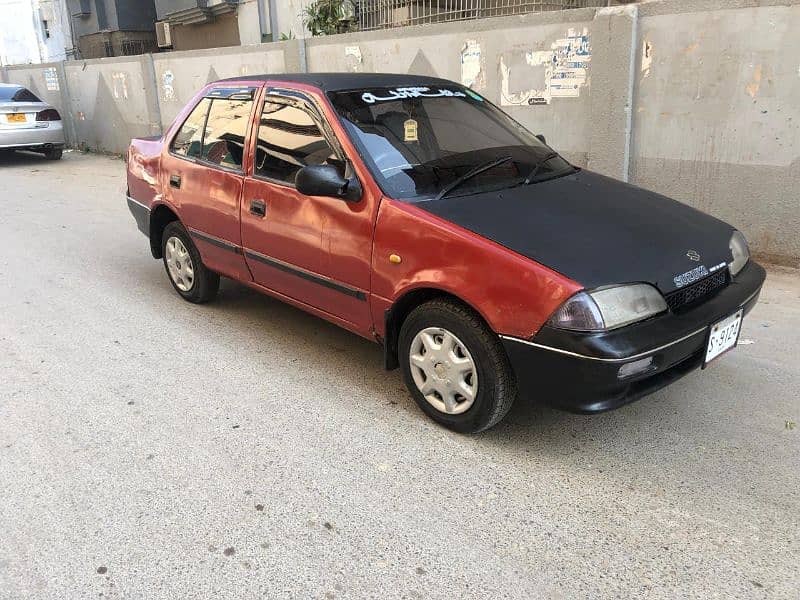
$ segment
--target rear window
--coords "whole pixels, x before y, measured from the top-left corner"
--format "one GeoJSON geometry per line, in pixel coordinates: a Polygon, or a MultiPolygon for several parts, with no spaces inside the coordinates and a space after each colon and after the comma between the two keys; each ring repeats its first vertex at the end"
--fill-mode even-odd
{"type": "Polygon", "coordinates": [[[201,159],[225,167],[238,169],[242,167],[246,130],[252,106],[252,100],[236,100],[215,98],[212,102],[206,123],[202,144],[201,159]]]}
{"type": "Polygon", "coordinates": [[[246,132],[252,108],[255,88],[214,88],[198,104],[189,115],[172,141],[171,152],[177,155],[198,159],[213,164],[232,169],[241,169],[243,160],[246,132]]]}
{"type": "Polygon", "coordinates": [[[0,86],[0,101],[9,102],[42,102],[39,98],[29,90],[23,87],[17,86],[0,86]]]}

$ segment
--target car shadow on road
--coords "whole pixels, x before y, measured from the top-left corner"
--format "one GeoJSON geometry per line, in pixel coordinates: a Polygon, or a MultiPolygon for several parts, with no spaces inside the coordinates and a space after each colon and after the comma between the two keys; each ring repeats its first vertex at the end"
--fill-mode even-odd
{"type": "Polygon", "coordinates": [[[46,159],[43,154],[21,151],[0,151],[0,167],[7,166],[22,166],[38,164],[47,164],[51,162],[46,159]]]}
{"type": "MultiPolygon", "coordinates": [[[[413,418],[426,419],[415,403],[405,387],[399,369],[390,372],[384,371],[382,350],[379,345],[310,314],[230,280],[223,279],[219,296],[213,305],[217,309],[239,316],[230,323],[244,324],[257,318],[260,331],[280,331],[290,340],[313,340],[312,345],[305,345],[301,350],[291,347],[288,341],[286,351],[296,354],[302,352],[305,360],[324,369],[335,368],[330,359],[330,353],[345,354],[347,364],[359,366],[353,369],[353,387],[360,387],[364,395],[383,396],[384,404],[401,407],[412,414],[413,418]]],[[[540,428],[568,427],[570,422],[583,421],[592,418],[581,415],[575,415],[551,409],[541,404],[522,399],[516,402],[504,423],[499,426],[505,436],[526,438],[540,428]]]]}
{"type": "MultiPolygon", "coordinates": [[[[643,478],[653,485],[672,486],[674,473],[681,473],[681,480],[724,488],[733,471],[757,484],[757,478],[770,476],[768,460],[755,472],[735,457],[745,455],[761,457],[758,437],[743,437],[737,429],[752,402],[736,377],[736,365],[726,365],[712,374],[695,372],[648,397],[610,412],[596,415],[577,415],[549,409],[537,398],[519,398],[506,418],[491,430],[475,435],[456,434],[431,424],[405,388],[399,371],[385,372],[382,363],[382,351],[378,345],[312,315],[235,282],[223,278],[218,299],[207,305],[179,307],[169,318],[187,321],[174,324],[195,327],[198,319],[211,321],[220,342],[240,344],[242,360],[248,360],[248,369],[274,370],[276,357],[298,372],[311,373],[353,393],[331,395],[354,415],[368,407],[379,422],[401,431],[424,429],[451,441],[441,451],[463,452],[466,448],[485,457],[489,461],[508,461],[526,469],[535,464],[551,464],[557,472],[573,469],[593,473],[614,485],[629,485],[631,479],[643,478]],[[709,401],[712,389],[722,394],[723,401],[709,401]],[[270,352],[258,353],[258,348],[268,348],[270,352]]],[[[183,301],[175,297],[161,266],[136,260],[125,271],[140,282],[141,292],[154,304],[183,301]]]]}
{"type": "MultiPolygon", "coordinates": [[[[704,377],[694,372],[682,380],[646,398],[611,412],[595,415],[576,415],[549,408],[539,398],[519,398],[503,421],[492,429],[474,436],[446,433],[466,444],[518,458],[520,452],[532,452],[544,456],[559,456],[581,452],[597,455],[604,454],[607,460],[647,461],[653,454],[675,452],[678,444],[690,448],[702,444],[705,432],[692,424],[703,420],[719,440],[727,438],[725,415],[714,414],[721,408],[698,402],[704,391],[697,387],[704,377]]],[[[187,322],[203,313],[214,319],[232,340],[242,340],[243,347],[254,348],[269,345],[274,355],[300,358],[303,369],[330,374],[332,380],[346,379],[345,386],[355,392],[338,398],[353,401],[348,410],[358,411],[363,398],[373,398],[383,412],[382,418],[390,421],[398,419],[427,426],[427,418],[417,406],[404,386],[399,369],[387,373],[383,368],[381,346],[319,318],[241,284],[223,278],[219,295],[214,302],[185,311],[187,322]]],[[[161,267],[136,261],[128,267],[141,272],[134,277],[147,289],[141,290],[156,303],[174,295],[161,267]]],[[[268,359],[248,355],[248,361],[265,361],[258,368],[269,369],[268,359]]],[[[714,386],[710,380],[701,385],[714,386]]]]}

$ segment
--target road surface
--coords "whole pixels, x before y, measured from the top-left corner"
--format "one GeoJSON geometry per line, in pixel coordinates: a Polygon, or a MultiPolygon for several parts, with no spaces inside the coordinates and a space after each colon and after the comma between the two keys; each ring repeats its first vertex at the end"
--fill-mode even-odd
{"type": "Polygon", "coordinates": [[[0,158],[0,346],[0,598],[597,598],[602,597],[797,598],[800,575],[800,425],[800,361],[800,274],[772,268],[761,302],[745,321],[740,346],[713,365],[636,404],[599,416],[574,416],[519,402],[502,425],[476,437],[453,434],[426,419],[405,391],[398,372],[383,372],[379,347],[293,308],[225,280],[216,303],[196,307],[177,297],[124,205],[124,165],[119,159],[73,152],[56,164],[34,155],[0,158]]]}

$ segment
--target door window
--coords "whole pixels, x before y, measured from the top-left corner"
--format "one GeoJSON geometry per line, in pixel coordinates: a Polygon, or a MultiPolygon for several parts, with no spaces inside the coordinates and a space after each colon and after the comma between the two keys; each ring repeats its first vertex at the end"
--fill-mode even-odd
{"type": "Polygon", "coordinates": [[[315,120],[307,110],[294,105],[267,101],[264,105],[259,126],[255,165],[255,175],[288,183],[293,185],[297,171],[308,165],[331,164],[342,166],[335,152],[328,143],[315,120]]]}
{"type": "Polygon", "coordinates": [[[190,114],[173,140],[171,148],[171,151],[177,155],[196,158],[200,156],[203,132],[208,111],[211,104],[211,100],[204,97],[190,114]]]}
{"type": "Polygon", "coordinates": [[[205,132],[202,143],[201,159],[220,166],[241,170],[244,151],[247,126],[252,106],[252,100],[230,99],[221,99],[215,98],[212,102],[205,128],[205,132]]]}

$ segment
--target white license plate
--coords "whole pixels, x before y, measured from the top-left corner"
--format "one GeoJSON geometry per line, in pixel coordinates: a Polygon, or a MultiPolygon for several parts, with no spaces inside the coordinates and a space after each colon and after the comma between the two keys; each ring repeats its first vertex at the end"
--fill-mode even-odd
{"type": "Polygon", "coordinates": [[[704,363],[707,364],[722,354],[735,347],[738,341],[743,314],[741,309],[734,314],[712,325],[709,336],[704,363]]]}

